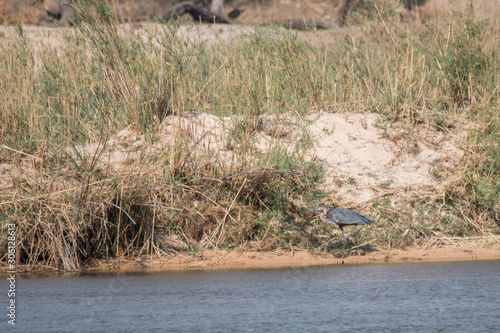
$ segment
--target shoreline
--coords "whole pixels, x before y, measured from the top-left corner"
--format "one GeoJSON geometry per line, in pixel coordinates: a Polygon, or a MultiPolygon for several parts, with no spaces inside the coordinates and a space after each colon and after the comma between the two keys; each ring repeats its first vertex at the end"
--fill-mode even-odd
{"type": "Polygon", "coordinates": [[[300,268],[319,266],[326,266],[346,264],[381,264],[404,263],[418,263],[488,260],[500,260],[500,244],[495,244],[490,246],[478,248],[472,247],[442,247],[430,249],[420,249],[410,248],[403,250],[396,249],[392,250],[377,250],[365,255],[351,256],[343,259],[337,258],[330,254],[326,256],[311,253],[306,250],[282,250],[267,252],[239,251],[235,250],[229,251],[207,251],[199,255],[181,254],[165,257],[150,256],[137,259],[118,259],[98,262],[98,266],[87,269],[81,269],[76,273],[134,273],[199,271],[263,269],[300,268]]]}
{"type": "MultiPolygon", "coordinates": [[[[187,254],[181,253],[169,256],[144,256],[137,259],[126,258],[103,260],[97,260],[92,264],[71,272],[56,269],[42,264],[29,271],[19,265],[16,273],[24,275],[37,274],[73,274],[128,273],[148,273],[171,272],[238,270],[280,269],[287,268],[301,268],[350,264],[382,264],[421,263],[467,261],[500,260],[500,244],[495,244],[484,247],[464,246],[445,246],[428,249],[421,249],[413,248],[384,250],[378,249],[364,255],[352,255],[342,259],[331,255],[313,254],[306,250],[276,250],[268,252],[233,250],[229,251],[221,250],[208,250],[201,254],[187,254]]],[[[0,276],[8,273],[7,266],[2,266],[0,276]]]]}

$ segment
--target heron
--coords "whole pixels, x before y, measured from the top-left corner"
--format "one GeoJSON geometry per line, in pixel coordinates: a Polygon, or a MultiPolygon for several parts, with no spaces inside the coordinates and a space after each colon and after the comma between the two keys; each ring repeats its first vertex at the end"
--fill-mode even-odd
{"type": "Polygon", "coordinates": [[[321,204],[309,210],[309,212],[316,211],[321,211],[318,216],[320,221],[325,224],[333,224],[337,225],[340,229],[342,233],[343,239],[343,243],[342,260],[344,257],[346,243],[346,240],[353,234],[358,231],[362,229],[367,225],[371,225],[372,221],[360,214],[354,211],[348,209],[333,207],[328,209],[325,204],[321,204]],[[343,228],[349,225],[360,225],[360,227],[347,235],[346,238],[344,234],[343,228]]]}

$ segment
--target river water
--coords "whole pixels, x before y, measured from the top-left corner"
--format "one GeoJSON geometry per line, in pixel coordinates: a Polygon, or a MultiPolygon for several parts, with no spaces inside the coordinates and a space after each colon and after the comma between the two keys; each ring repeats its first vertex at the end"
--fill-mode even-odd
{"type": "Polygon", "coordinates": [[[16,287],[16,327],[9,325],[5,316],[0,325],[0,331],[39,332],[297,332],[500,332],[500,261],[478,261],[474,262],[349,265],[268,270],[197,271],[139,274],[30,275],[25,277],[19,276],[16,287]]]}

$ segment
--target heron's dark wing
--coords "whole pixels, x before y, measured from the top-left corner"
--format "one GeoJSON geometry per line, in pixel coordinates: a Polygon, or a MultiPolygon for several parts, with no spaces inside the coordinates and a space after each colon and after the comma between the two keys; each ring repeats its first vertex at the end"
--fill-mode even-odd
{"type": "Polygon", "coordinates": [[[369,219],[358,213],[354,211],[346,209],[340,208],[331,208],[327,213],[327,218],[338,221],[339,224],[348,225],[368,225],[372,223],[369,219]]]}

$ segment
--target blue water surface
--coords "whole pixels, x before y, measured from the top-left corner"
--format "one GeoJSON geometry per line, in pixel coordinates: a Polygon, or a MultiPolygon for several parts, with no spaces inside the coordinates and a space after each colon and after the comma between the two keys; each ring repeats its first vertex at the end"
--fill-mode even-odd
{"type": "Polygon", "coordinates": [[[16,327],[8,325],[6,315],[0,325],[0,332],[250,332],[500,332],[500,261],[472,261],[468,262],[440,263],[348,265],[268,270],[198,271],[138,274],[33,275],[18,278],[16,286],[16,327]]]}

